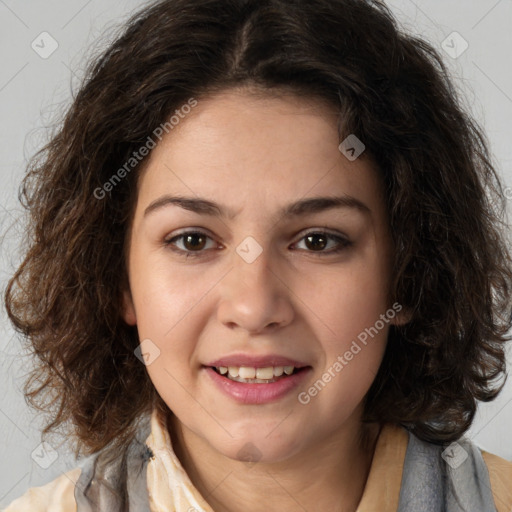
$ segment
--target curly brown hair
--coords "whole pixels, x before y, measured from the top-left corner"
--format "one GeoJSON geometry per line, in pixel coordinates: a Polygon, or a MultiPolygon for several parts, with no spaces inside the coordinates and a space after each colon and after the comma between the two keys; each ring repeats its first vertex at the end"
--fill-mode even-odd
{"type": "Polygon", "coordinates": [[[391,326],[383,363],[365,401],[365,420],[401,424],[426,441],[440,443],[455,440],[470,427],[478,401],[494,400],[506,375],[504,348],[511,323],[512,264],[505,237],[505,199],[482,130],[466,112],[437,51],[425,41],[401,32],[389,9],[380,2],[357,0],[165,0],[152,3],[130,18],[119,37],[88,66],[82,86],[51,139],[31,160],[18,195],[29,214],[26,256],[5,290],[5,301],[10,320],[25,339],[38,362],[23,390],[31,405],[51,415],[43,435],[66,423],[72,426],[78,452],[92,454],[105,447],[121,448],[133,437],[138,417],[155,406],[167,410],[134,351],[139,343],[137,330],[122,320],[122,293],[128,289],[126,240],[137,197],[137,179],[147,157],[110,189],[104,186],[114,174],[170,115],[188,100],[238,86],[250,86],[269,94],[282,91],[326,101],[339,116],[340,139],[355,132],[378,167],[384,183],[395,256],[389,303],[398,302],[411,314],[407,325],[391,326]],[[104,199],[98,199],[99,190],[109,190],[104,199]]]}

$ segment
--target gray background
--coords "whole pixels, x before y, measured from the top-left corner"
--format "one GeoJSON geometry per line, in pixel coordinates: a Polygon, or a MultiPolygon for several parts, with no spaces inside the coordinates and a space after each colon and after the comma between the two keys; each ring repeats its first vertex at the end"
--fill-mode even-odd
{"type": "MultiPolygon", "coordinates": [[[[82,74],[86,56],[101,49],[96,41],[107,30],[104,42],[112,38],[116,27],[135,9],[144,4],[139,0],[48,0],[44,2],[32,0],[0,0],[0,177],[2,182],[0,188],[0,281],[2,292],[20,257],[19,239],[21,228],[17,220],[21,211],[17,198],[17,191],[27,160],[45,140],[45,127],[67,106],[82,74]],[[40,34],[46,31],[58,42],[58,49],[45,60],[30,47],[33,41],[40,42],[40,34]]],[[[512,68],[511,64],[512,38],[512,0],[390,0],[388,3],[406,30],[423,36],[444,52],[442,44],[460,52],[463,41],[450,34],[457,31],[468,44],[467,50],[455,59],[444,53],[446,61],[475,116],[486,129],[496,164],[506,186],[512,186],[512,146],[509,139],[512,122],[512,68]]],[[[21,391],[28,365],[27,360],[20,357],[21,345],[10,326],[3,307],[0,312],[0,462],[0,506],[4,506],[31,487],[48,482],[64,471],[76,467],[77,463],[64,446],[54,446],[41,460],[50,467],[45,469],[33,460],[31,455],[40,443],[41,419],[26,406],[21,391]]],[[[512,441],[509,434],[512,421],[512,378],[498,399],[492,403],[481,405],[477,418],[468,435],[482,447],[512,461],[512,441]]],[[[47,38],[45,48],[51,48],[47,38]]]]}

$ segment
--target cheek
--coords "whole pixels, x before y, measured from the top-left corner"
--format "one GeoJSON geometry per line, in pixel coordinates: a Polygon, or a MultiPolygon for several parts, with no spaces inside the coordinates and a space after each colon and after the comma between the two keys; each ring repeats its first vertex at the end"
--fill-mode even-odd
{"type": "Polygon", "coordinates": [[[190,367],[195,364],[194,355],[202,326],[201,303],[211,286],[197,277],[197,270],[194,278],[183,272],[176,272],[176,265],[173,272],[170,265],[148,258],[134,269],[131,286],[136,311],[138,336],[141,341],[149,339],[157,348],[159,355],[147,368],[149,376],[158,392],[170,406],[169,399],[175,400],[184,393],[183,389],[190,389],[190,367]]]}
{"type": "Polygon", "coordinates": [[[137,322],[140,336],[153,337],[163,340],[173,336],[173,332],[177,330],[185,324],[190,324],[189,318],[194,315],[195,310],[212,286],[201,274],[197,269],[186,269],[175,264],[170,264],[165,255],[155,254],[153,258],[150,253],[147,258],[134,258],[131,288],[137,316],[137,322]]]}
{"type": "Polygon", "coordinates": [[[338,269],[316,281],[317,285],[309,290],[307,303],[313,312],[312,316],[320,319],[317,337],[320,342],[322,354],[317,374],[317,384],[305,390],[312,400],[316,400],[316,396],[323,395],[316,405],[321,408],[323,403],[350,410],[361,401],[371,385],[379,369],[386,346],[390,323],[395,315],[387,303],[386,276],[378,258],[361,258],[357,263],[346,269],[338,269]]]}
{"type": "Polygon", "coordinates": [[[336,269],[322,275],[317,275],[315,280],[298,292],[303,297],[307,297],[305,301],[313,316],[319,318],[322,331],[318,338],[325,340],[328,351],[339,351],[348,349],[351,342],[367,329],[372,327],[389,308],[387,301],[387,276],[376,257],[360,258],[352,265],[336,269]]]}
{"type": "Polygon", "coordinates": [[[341,425],[361,403],[377,375],[386,348],[389,325],[380,319],[381,310],[377,308],[367,307],[376,314],[352,315],[340,312],[338,318],[332,320],[331,324],[336,333],[335,337],[331,336],[330,340],[323,343],[321,363],[316,370],[314,379],[308,383],[308,387],[300,390],[304,393],[298,398],[301,404],[309,404],[317,417],[331,418],[333,423],[341,425]]]}

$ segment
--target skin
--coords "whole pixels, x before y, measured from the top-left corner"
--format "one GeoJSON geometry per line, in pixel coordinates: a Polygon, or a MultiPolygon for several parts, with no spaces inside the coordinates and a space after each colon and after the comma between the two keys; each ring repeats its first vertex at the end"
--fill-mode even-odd
{"type": "Polygon", "coordinates": [[[383,191],[375,166],[365,153],[352,163],[340,152],[336,116],[324,103],[288,95],[256,95],[245,89],[234,89],[198,100],[198,104],[154,149],[139,180],[138,196],[130,229],[127,261],[130,290],[125,293],[124,321],[137,327],[141,341],[148,338],[160,349],[160,355],[146,367],[153,384],[171,411],[168,427],[175,451],[191,479],[216,512],[321,510],[354,511],[359,503],[370,468],[379,426],[362,427],[363,400],[377,372],[385,349],[389,325],[404,322],[398,314],[305,406],[298,401],[297,393],[308,389],[350,346],[353,340],[392,306],[386,300],[390,282],[392,248],[383,191]],[[275,402],[257,405],[239,404],[216,388],[201,365],[238,351],[255,355],[278,354],[301,360],[312,367],[305,384],[275,402]],[[339,208],[288,219],[278,215],[281,208],[300,199],[344,194],[353,196],[370,208],[367,216],[355,208],[339,208]],[[199,214],[170,204],[143,217],[145,208],[164,194],[198,196],[224,205],[236,216],[223,218],[199,214]],[[188,229],[199,229],[211,237],[188,244],[183,238],[174,242],[174,249],[192,252],[198,243],[200,256],[185,258],[164,242],[188,229]],[[337,254],[328,252],[339,245],[331,238],[323,249],[318,239],[308,244],[305,236],[323,228],[352,242],[337,254]],[[263,251],[250,265],[235,250],[250,235],[263,251]],[[250,466],[242,460],[239,451],[248,443],[257,448],[259,460],[250,466]]]}

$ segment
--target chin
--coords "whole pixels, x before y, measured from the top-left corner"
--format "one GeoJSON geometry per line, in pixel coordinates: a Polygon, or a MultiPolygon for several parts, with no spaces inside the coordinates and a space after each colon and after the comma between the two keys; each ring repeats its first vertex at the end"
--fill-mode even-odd
{"type": "Polygon", "coordinates": [[[280,432],[277,436],[275,431],[269,435],[270,429],[255,428],[253,432],[247,432],[235,435],[233,432],[233,439],[230,438],[226,444],[222,443],[216,446],[212,443],[219,452],[231,459],[249,463],[276,463],[287,459],[298,453],[300,447],[297,442],[299,433],[294,434],[290,433],[280,432]]]}

